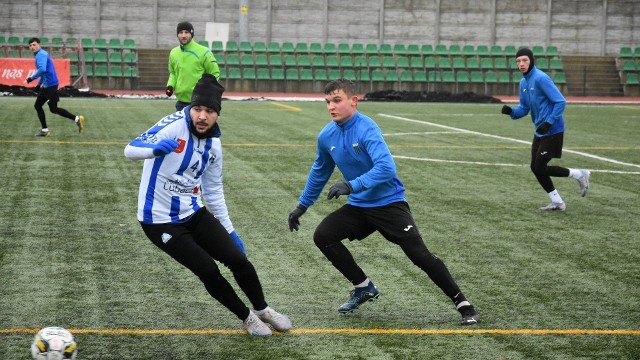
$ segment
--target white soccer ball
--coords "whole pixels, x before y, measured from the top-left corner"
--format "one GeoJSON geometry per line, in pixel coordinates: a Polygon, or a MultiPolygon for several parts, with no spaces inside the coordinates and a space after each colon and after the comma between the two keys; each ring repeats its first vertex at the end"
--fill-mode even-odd
{"type": "Polygon", "coordinates": [[[52,360],[75,359],[77,354],[77,344],[72,334],[64,328],[60,327],[47,327],[42,329],[36,334],[31,347],[32,358],[35,360],[52,360]]]}

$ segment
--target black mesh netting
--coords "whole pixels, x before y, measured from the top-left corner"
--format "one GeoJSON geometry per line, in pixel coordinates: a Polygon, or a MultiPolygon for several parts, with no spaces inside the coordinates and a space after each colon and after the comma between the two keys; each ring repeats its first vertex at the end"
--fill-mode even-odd
{"type": "Polygon", "coordinates": [[[370,101],[404,102],[441,102],[464,103],[501,103],[501,100],[495,98],[487,95],[481,95],[470,92],[466,92],[454,94],[447,92],[429,92],[407,91],[384,90],[365,94],[364,101],[370,101]]]}
{"type": "MultiPolygon", "coordinates": [[[[0,84],[0,95],[26,96],[30,96],[32,97],[37,95],[36,91],[32,88],[28,88],[23,86],[12,86],[4,85],[0,84]]],[[[80,91],[77,89],[70,86],[66,86],[57,90],[60,97],[108,97],[107,95],[90,91],[80,91]]]]}

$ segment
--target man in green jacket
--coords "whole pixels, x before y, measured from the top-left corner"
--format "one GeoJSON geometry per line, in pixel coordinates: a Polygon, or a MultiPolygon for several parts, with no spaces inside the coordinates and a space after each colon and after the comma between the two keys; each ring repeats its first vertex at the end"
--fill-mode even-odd
{"type": "Polygon", "coordinates": [[[181,110],[190,103],[192,93],[196,84],[204,73],[212,74],[218,79],[220,75],[219,68],[215,57],[210,49],[197,43],[193,39],[194,33],[194,29],[192,24],[188,22],[182,22],[177,25],[177,36],[181,45],[171,49],[168,66],[169,76],[165,93],[169,97],[175,93],[177,100],[176,105],[176,110],[181,110]]]}

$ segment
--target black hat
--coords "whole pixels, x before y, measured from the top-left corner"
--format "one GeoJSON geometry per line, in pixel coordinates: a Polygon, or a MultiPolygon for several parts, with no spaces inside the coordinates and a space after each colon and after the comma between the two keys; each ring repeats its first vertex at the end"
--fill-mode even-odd
{"type": "Polygon", "coordinates": [[[225,89],[222,85],[220,85],[214,76],[208,73],[203,75],[194,88],[191,98],[190,106],[205,106],[215,110],[219,115],[221,110],[221,105],[222,95],[225,89]]]}
{"type": "Polygon", "coordinates": [[[190,32],[193,39],[194,33],[194,29],[192,24],[188,22],[182,22],[177,25],[177,33],[178,35],[181,31],[186,30],[190,32]]]}
{"type": "Polygon", "coordinates": [[[523,56],[525,56],[529,57],[530,61],[528,72],[531,70],[535,63],[535,61],[533,53],[531,49],[524,47],[518,50],[516,54],[516,58],[523,56]]]}

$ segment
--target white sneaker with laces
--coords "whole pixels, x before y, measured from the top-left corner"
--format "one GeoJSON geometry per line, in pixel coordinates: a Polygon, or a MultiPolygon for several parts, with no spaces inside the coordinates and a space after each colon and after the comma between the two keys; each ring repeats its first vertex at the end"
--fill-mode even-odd
{"type": "Polygon", "coordinates": [[[272,332],[268,326],[251,310],[249,316],[243,322],[243,326],[247,332],[251,335],[256,336],[267,336],[272,335],[272,332]]]}
{"type": "Polygon", "coordinates": [[[580,170],[581,174],[581,175],[577,180],[578,183],[580,187],[581,192],[581,196],[584,197],[586,196],[589,189],[589,185],[590,171],[586,170],[580,170]]]}
{"type": "Polygon", "coordinates": [[[560,203],[557,203],[553,202],[548,205],[544,207],[539,208],[539,210],[544,212],[553,211],[565,211],[566,207],[566,205],[564,202],[560,203]]]}
{"type": "Polygon", "coordinates": [[[285,332],[291,329],[292,324],[289,318],[285,315],[279,313],[272,309],[268,307],[263,314],[257,313],[256,314],[261,321],[269,324],[276,330],[281,332],[285,332]]]}

